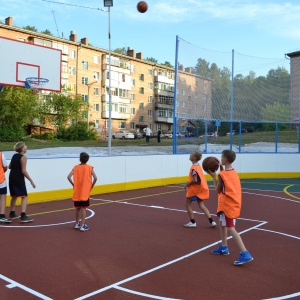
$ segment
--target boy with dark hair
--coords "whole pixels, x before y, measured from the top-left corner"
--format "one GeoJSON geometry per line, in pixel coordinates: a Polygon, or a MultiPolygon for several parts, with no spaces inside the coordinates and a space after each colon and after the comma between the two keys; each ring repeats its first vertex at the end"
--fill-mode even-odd
{"type": "Polygon", "coordinates": [[[184,227],[192,228],[196,228],[196,223],[194,217],[193,211],[191,206],[192,202],[197,201],[199,207],[204,213],[207,217],[212,227],[216,227],[216,223],[212,219],[209,211],[204,204],[204,200],[209,199],[209,190],[208,185],[199,162],[201,160],[202,156],[201,152],[195,150],[190,156],[190,160],[192,163],[189,174],[189,181],[185,184],[186,196],[186,204],[185,204],[188,214],[190,218],[190,222],[184,225],[184,227]]]}
{"type": "Polygon", "coordinates": [[[240,251],[240,256],[234,263],[234,265],[241,265],[253,260],[253,258],[249,252],[245,247],[241,237],[235,228],[236,218],[238,218],[240,214],[241,208],[242,196],[240,179],[236,171],[232,166],[232,164],[235,160],[236,156],[235,152],[231,150],[224,150],[222,153],[220,165],[220,172],[217,180],[216,176],[216,172],[209,172],[213,179],[216,190],[218,194],[218,200],[217,215],[219,216],[220,224],[221,243],[218,248],[211,251],[212,254],[220,255],[229,255],[230,253],[227,244],[227,231],[233,237],[240,251]],[[222,168],[224,164],[225,169],[222,168]]]}
{"type": "Polygon", "coordinates": [[[94,171],[92,166],[86,164],[89,159],[89,155],[83,151],[80,155],[80,160],[81,164],[75,166],[67,177],[69,181],[73,187],[73,194],[72,199],[74,203],[74,207],[76,208],[75,218],[76,220],[74,228],[76,229],[80,229],[80,231],[85,231],[89,230],[89,226],[85,223],[86,215],[86,208],[90,207],[89,199],[91,190],[94,186],[97,180],[97,177],[94,171]],[[81,219],[81,224],[79,223],[81,219]]]}

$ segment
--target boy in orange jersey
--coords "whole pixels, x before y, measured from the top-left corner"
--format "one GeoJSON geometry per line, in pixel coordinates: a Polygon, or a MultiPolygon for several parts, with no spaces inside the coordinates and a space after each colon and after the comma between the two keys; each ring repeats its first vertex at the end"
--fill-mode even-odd
{"type": "Polygon", "coordinates": [[[89,155],[83,151],[80,155],[80,160],[81,164],[75,166],[67,177],[69,181],[73,186],[73,195],[72,199],[74,203],[74,207],[76,208],[75,219],[76,217],[76,222],[74,228],[76,229],[80,229],[80,231],[86,231],[90,229],[85,222],[86,216],[86,209],[90,206],[89,202],[90,192],[94,186],[97,180],[97,177],[94,171],[92,166],[86,164],[89,159],[89,155]],[[80,225],[80,218],[82,223],[80,225]]]}
{"type": "Polygon", "coordinates": [[[0,223],[11,223],[11,220],[7,219],[5,215],[6,200],[7,190],[7,185],[5,176],[5,172],[6,172],[8,168],[8,164],[6,160],[5,156],[1,151],[0,154],[0,223]]]}
{"type": "Polygon", "coordinates": [[[253,258],[249,252],[245,247],[241,237],[235,228],[236,218],[238,218],[240,214],[241,208],[242,196],[240,179],[236,171],[232,166],[232,164],[236,158],[235,152],[231,150],[224,150],[222,153],[220,165],[220,172],[217,180],[216,172],[209,172],[213,179],[216,190],[218,194],[218,201],[217,214],[220,219],[220,228],[221,240],[222,242],[217,249],[211,251],[212,254],[226,255],[230,254],[227,244],[227,231],[233,237],[240,251],[240,256],[234,263],[234,265],[241,265],[253,260],[253,258]],[[223,165],[225,166],[225,170],[223,169],[223,165]]]}
{"type": "Polygon", "coordinates": [[[212,219],[209,211],[204,204],[204,200],[207,200],[209,197],[209,190],[208,185],[199,162],[201,160],[202,156],[201,152],[195,150],[190,156],[190,160],[192,163],[189,174],[189,179],[185,186],[186,194],[186,202],[185,207],[186,205],[187,212],[190,218],[190,222],[184,225],[184,227],[192,228],[196,228],[196,223],[194,217],[193,211],[191,205],[193,201],[197,201],[200,209],[204,212],[208,219],[212,227],[216,227],[216,223],[212,219]]]}

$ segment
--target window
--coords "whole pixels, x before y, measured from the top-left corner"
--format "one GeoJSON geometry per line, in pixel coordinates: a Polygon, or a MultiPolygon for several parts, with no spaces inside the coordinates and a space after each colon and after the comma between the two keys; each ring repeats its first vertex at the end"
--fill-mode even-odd
{"type": "Polygon", "coordinates": [[[94,55],[94,60],[93,60],[95,64],[99,64],[100,60],[99,56],[94,55]]]}
{"type": "Polygon", "coordinates": [[[151,82],[148,83],[148,88],[151,89],[153,89],[153,83],[151,82]]]}
{"type": "Polygon", "coordinates": [[[82,61],[82,67],[84,70],[88,70],[88,61],[84,61],[86,60],[82,61]]]}
{"type": "Polygon", "coordinates": [[[191,96],[188,96],[188,101],[191,101],[191,96]]]}
{"type": "Polygon", "coordinates": [[[139,74],[139,79],[142,81],[144,81],[144,74],[139,74]]]}
{"type": "Polygon", "coordinates": [[[76,58],[76,54],[75,50],[70,50],[69,53],[69,58],[74,59],[76,58]]]}
{"type": "Polygon", "coordinates": [[[192,114],[192,110],[190,109],[188,109],[188,115],[191,115],[192,114]]]}
{"type": "Polygon", "coordinates": [[[142,110],[144,109],[144,104],[145,103],[141,102],[139,104],[139,109],[142,110]]]}
{"type": "Polygon", "coordinates": [[[152,103],[152,101],[153,97],[152,96],[148,96],[148,103],[152,103]]]}
{"type": "Polygon", "coordinates": [[[142,87],[139,88],[139,93],[142,94],[144,94],[144,88],[142,87]]]}
{"type": "Polygon", "coordinates": [[[182,83],[185,84],[186,83],[186,79],[184,77],[180,78],[182,79],[182,83]]]}
{"type": "Polygon", "coordinates": [[[99,88],[95,88],[93,89],[94,91],[94,96],[99,96],[99,88]]]}
{"type": "Polygon", "coordinates": [[[132,79],[132,85],[135,86],[135,79],[132,79]]]}
{"type": "Polygon", "coordinates": [[[98,103],[94,103],[93,107],[94,105],[94,111],[99,111],[99,104],[98,103]]]}
{"type": "Polygon", "coordinates": [[[186,102],[182,101],[182,108],[185,108],[185,103],[186,102]]]}
{"type": "Polygon", "coordinates": [[[84,102],[88,102],[88,95],[86,94],[82,94],[82,101],[84,102]]]}
{"type": "Polygon", "coordinates": [[[205,93],[203,93],[203,100],[206,100],[207,98],[207,94],[205,93]]]}
{"type": "Polygon", "coordinates": [[[152,110],[148,110],[148,116],[151,117],[152,117],[152,110]]]}
{"type": "Polygon", "coordinates": [[[131,72],[135,72],[135,65],[131,64],[131,72]]]}
{"type": "Polygon", "coordinates": [[[130,129],[133,130],[135,129],[135,123],[134,122],[130,122],[130,129]]]}
{"type": "Polygon", "coordinates": [[[67,63],[63,62],[62,63],[61,67],[62,65],[62,73],[68,73],[68,68],[67,63]]]}
{"type": "Polygon", "coordinates": [[[99,120],[94,120],[95,128],[99,128],[99,120]]]}
{"type": "Polygon", "coordinates": [[[195,98],[198,98],[198,92],[195,92],[195,98]]]}
{"type": "Polygon", "coordinates": [[[207,86],[207,82],[204,82],[203,84],[203,88],[206,88],[207,86]]]}
{"type": "Polygon", "coordinates": [[[184,88],[182,91],[182,95],[185,96],[186,94],[186,92],[184,88]]]}
{"type": "Polygon", "coordinates": [[[198,103],[196,103],[194,107],[196,109],[198,109],[198,103]]]}
{"type": "Polygon", "coordinates": [[[135,108],[133,107],[131,107],[131,115],[135,115],[135,108]]]}
{"type": "Polygon", "coordinates": [[[84,85],[88,85],[88,77],[82,77],[82,84],[84,85]]]}
{"type": "Polygon", "coordinates": [[[125,104],[120,103],[119,106],[119,113],[127,113],[127,105],[125,104]]]}
{"type": "Polygon", "coordinates": [[[198,88],[199,85],[199,81],[196,81],[195,83],[198,88]]]}
{"type": "Polygon", "coordinates": [[[72,75],[76,75],[76,67],[72,66],[70,66],[69,69],[69,74],[72,75]]]}
{"type": "Polygon", "coordinates": [[[118,128],[121,129],[125,129],[126,127],[126,122],[118,122],[118,128]]]}
{"type": "Polygon", "coordinates": [[[69,82],[68,87],[69,91],[71,92],[75,92],[76,88],[76,84],[70,83],[69,82]]]}
{"type": "Polygon", "coordinates": [[[94,75],[93,76],[95,81],[99,81],[99,72],[94,71],[94,75]]]}
{"type": "Polygon", "coordinates": [[[152,69],[148,69],[148,75],[151,76],[152,76],[152,69]]]}
{"type": "Polygon", "coordinates": [[[134,101],[135,99],[135,94],[133,93],[131,93],[131,100],[134,101]]]}
{"type": "Polygon", "coordinates": [[[144,122],[144,117],[142,116],[139,117],[139,122],[142,123],[144,122]]]}

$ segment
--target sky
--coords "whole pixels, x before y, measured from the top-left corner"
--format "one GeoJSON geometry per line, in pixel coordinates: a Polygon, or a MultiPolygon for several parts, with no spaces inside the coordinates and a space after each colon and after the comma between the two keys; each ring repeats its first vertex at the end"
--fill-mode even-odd
{"type": "MultiPolygon", "coordinates": [[[[300,31],[299,27],[300,13],[300,0],[205,0],[148,0],[148,11],[142,14],[136,10],[137,0],[114,0],[114,5],[110,10],[111,49],[129,47],[137,52],[142,52],[144,58],[154,58],[160,63],[167,61],[175,66],[176,35],[184,42],[179,44],[178,59],[185,67],[195,66],[197,58],[201,56],[209,62],[214,62],[218,60],[218,67],[230,66],[231,62],[232,50],[241,55],[235,60],[239,63],[239,58],[247,64],[244,70],[254,68],[255,64],[265,63],[269,66],[273,66],[273,61],[278,65],[286,67],[289,71],[289,63],[284,54],[300,50],[300,31]]],[[[13,16],[14,25],[19,27],[34,26],[40,31],[47,29],[54,35],[68,39],[71,31],[75,31],[79,39],[87,37],[90,43],[98,48],[108,49],[108,33],[109,15],[101,0],[59,0],[55,1],[41,0],[20,0],[8,1],[1,0],[0,19],[3,23],[7,16],[13,16]]]]}

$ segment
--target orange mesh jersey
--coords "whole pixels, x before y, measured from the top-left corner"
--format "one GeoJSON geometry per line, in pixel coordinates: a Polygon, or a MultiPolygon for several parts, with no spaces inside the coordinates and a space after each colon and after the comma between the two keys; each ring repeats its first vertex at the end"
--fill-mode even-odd
{"type": "Polygon", "coordinates": [[[83,164],[79,164],[81,165],[77,165],[73,168],[74,186],[74,190],[72,200],[75,201],[85,201],[89,199],[92,186],[92,173],[93,167],[89,165],[83,164]]]}
{"type": "Polygon", "coordinates": [[[186,197],[187,198],[189,198],[193,196],[197,196],[199,199],[203,200],[207,200],[209,197],[209,190],[208,185],[203,173],[202,169],[199,164],[198,165],[194,165],[190,168],[189,177],[189,181],[191,181],[193,180],[193,176],[192,174],[194,169],[196,173],[197,171],[197,177],[198,181],[201,181],[199,183],[190,185],[187,190],[186,197]]]}
{"type": "Polygon", "coordinates": [[[219,176],[221,176],[223,183],[222,189],[218,196],[218,205],[217,212],[223,211],[225,215],[229,218],[235,219],[235,218],[239,217],[241,209],[242,198],[241,187],[240,179],[235,169],[229,170],[224,170],[219,173],[219,176]]]}
{"type": "Polygon", "coordinates": [[[4,182],[5,180],[5,174],[2,163],[2,154],[0,151],[0,184],[4,182]]]}

